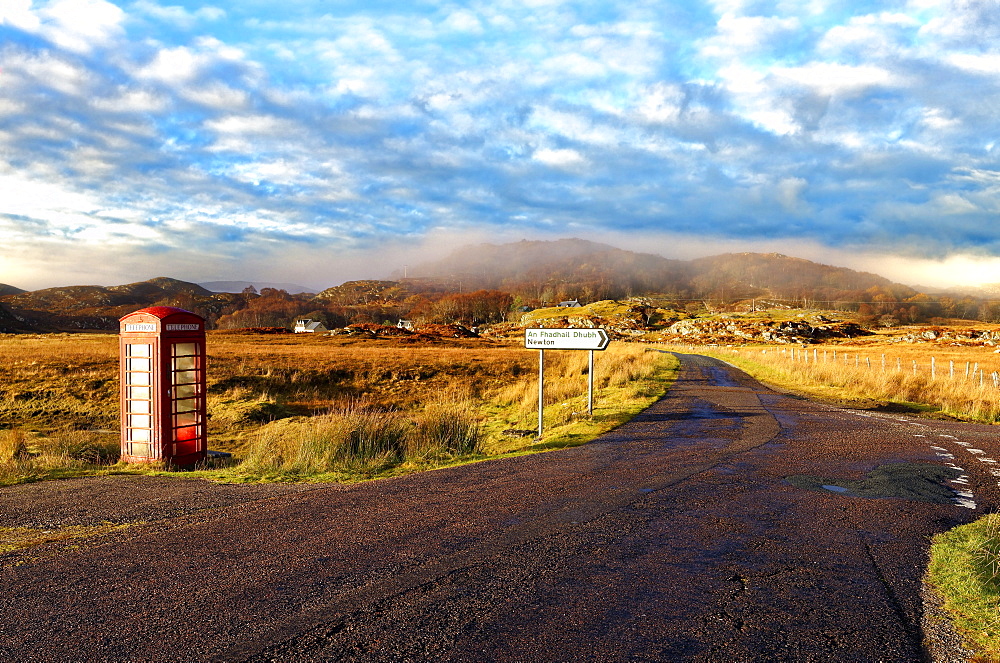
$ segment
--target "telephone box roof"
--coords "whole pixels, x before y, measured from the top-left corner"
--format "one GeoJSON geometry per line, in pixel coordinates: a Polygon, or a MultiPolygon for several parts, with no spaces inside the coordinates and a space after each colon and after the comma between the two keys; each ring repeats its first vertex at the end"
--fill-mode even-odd
{"type": "Polygon", "coordinates": [[[176,307],[164,306],[154,306],[135,311],[119,319],[121,320],[140,313],[151,315],[161,320],[176,314],[192,315],[201,318],[190,311],[176,307]]]}

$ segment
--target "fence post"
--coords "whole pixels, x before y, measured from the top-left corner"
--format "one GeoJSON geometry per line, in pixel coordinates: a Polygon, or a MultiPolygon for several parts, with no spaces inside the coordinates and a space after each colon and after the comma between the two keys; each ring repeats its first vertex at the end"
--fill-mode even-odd
{"type": "Polygon", "coordinates": [[[881,356],[881,365],[883,374],[886,370],[886,357],[884,353],[881,356]]]}
{"type": "Polygon", "coordinates": [[[937,378],[936,377],[936,359],[933,355],[931,358],[931,374],[932,380],[937,378]]]}
{"type": "Polygon", "coordinates": [[[949,374],[950,380],[954,380],[954,360],[950,360],[949,363],[949,374]]]}
{"type": "Polygon", "coordinates": [[[916,360],[912,360],[913,371],[913,375],[917,375],[917,364],[916,360]]]}

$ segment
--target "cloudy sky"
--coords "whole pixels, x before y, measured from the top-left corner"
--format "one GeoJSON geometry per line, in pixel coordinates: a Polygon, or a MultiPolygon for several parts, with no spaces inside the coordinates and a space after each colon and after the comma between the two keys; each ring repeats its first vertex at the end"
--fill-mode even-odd
{"type": "Polygon", "coordinates": [[[30,289],[79,283],[118,284],[164,275],[194,281],[229,279],[288,281],[321,288],[354,278],[381,277],[469,242],[580,237],[672,257],[692,257],[731,251],[771,251],[873,271],[909,283],[1000,282],[1000,7],[996,0],[912,1],[592,0],[243,0],[210,4],[185,0],[0,0],[0,282],[30,289]]]}

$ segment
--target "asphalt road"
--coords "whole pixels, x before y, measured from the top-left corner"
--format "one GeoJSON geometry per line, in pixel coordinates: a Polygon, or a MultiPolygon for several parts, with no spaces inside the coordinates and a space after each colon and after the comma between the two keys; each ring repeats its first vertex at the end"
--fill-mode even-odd
{"type": "Polygon", "coordinates": [[[920,584],[931,536],[997,508],[1000,451],[993,428],[884,413],[853,412],[777,394],[719,361],[684,354],[682,375],[668,396],[628,424],[590,444],[572,450],[494,461],[350,487],[239,487],[132,477],[54,482],[0,489],[0,527],[144,521],[110,533],[0,556],[0,661],[923,661],[920,584]],[[864,478],[885,469],[897,470],[887,482],[864,478]],[[932,483],[918,470],[937,471],[932,483]]]}

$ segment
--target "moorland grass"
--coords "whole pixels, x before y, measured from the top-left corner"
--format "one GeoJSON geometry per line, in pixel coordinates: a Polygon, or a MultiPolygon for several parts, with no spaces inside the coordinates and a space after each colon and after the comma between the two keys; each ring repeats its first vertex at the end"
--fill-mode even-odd
{"type": "Polygon", "coordinates": [[[958,527],[933,537],[927,580],[944,599],[944,607],[952,616],[956,628],[967,640],[967,647],[975,653],[974,661],[1000,661],[1000,514],[992,514],[972,523],[958,527]]]}
{"type": "MultiPolygon", "coordinates": [[[[360,340],[300,335],[269,336],[210,333],[208,337],[209,448],[234,454],[235,459],[182,474],[220,481],[358,481],[486,458],[581,443],[621,423],[665,392],[675,360],[668,355],[621,342],[598,354],[595,369],[595,412],[586,415],[587,352],[547,352],[545,440],[506,431],[535,428],[537,421],[537,353],[515,345],[476,341],[444,341],[415,346],[388,340],[360,340]]],[[[116,335],[0,336],[0,416],[8,427],[0,438],[0,483],[92,474],[128,473],[175,474],[161,463],[129,466],[117,463],[118,368],[116,335]],[[91,449],[98,441],[107,448],[99,453],[91,449]]]]}

